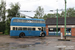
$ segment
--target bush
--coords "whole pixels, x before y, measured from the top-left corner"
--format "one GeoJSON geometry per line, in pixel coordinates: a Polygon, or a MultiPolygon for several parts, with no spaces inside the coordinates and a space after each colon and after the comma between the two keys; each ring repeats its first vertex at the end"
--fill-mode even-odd
{"type": "Polygon", "coordinates": [[[4,34],[6,35],[9,35],[8,29],[7,31],[6,29],[4,34]]]}

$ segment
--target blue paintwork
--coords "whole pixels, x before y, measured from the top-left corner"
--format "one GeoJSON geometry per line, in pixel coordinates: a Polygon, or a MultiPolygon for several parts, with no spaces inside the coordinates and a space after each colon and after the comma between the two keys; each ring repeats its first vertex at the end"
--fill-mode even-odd
{"type": "MultiPolygon", "coordinates": [[[[25,33],[25,36],[40,36],[41,31],[30,31],[26,30],[28,31],[16,30],[10,30],[10,36],[20,36],[18,35],[22,32],[25,33]]],[[[46,36],[46,31],[44,31],[44,32],[46,36]]]]}
{"type": "Polygon", "coordinates": [[[17,22],[13,22],[12,21],[11,26],[34,26],[45,27],[45,24],[37,23],[23,23],[17,22]]]}
{"type": "MultiPolygon", "coordinates": [[[[49,35],[57,35],[57,33],[55,32],[49,32],[49,35]]],[[[60,36],[60,32],[58,32],[58,36],[60,36]]]]}
{"type": "MultiPolygon", "coordinates": [[[[66,36],[72,36],[70,35],[69,34],[70,32],[71,34],[71,32],[71,28],[67,28],[66,32],[67,34],[66,36]],[[68,31],[69,29],[70,29],[70,31],[68,31]]],[[[55,31],[51,32],[49,30],[49,35],[55,35],[53,36],[57,35],[55,31]]],[[[59,30],[58,35],[59,37],[61,34],[59,30]]]]}
{"type": "MultiPolygon", "coordinates": [[[[49,35],[55,35],[53,36],[57,35],[56,32],[49,32],[49,35]]],[[[62,33],[58,32],[58,36],[62,35],[60,34],[62,33]]],[[[66,33],[70,33],[72,32],[66,31],[66,33]]],[[[70,35],[65,35],[68,36],[72,36],[70,35]]]]}
{"type": "MultiPolygon", "coordinates": [[[[10,26],[30,26],[41,27],[45,27],[46,26],[45,23],[25,23],[17,22],[13,22],[14,19],[20,19],[29,20],[33,20],[44,21],[44,19],[35,19],[23,18],[12,18],[11,21],[10,26]]],[[[19,36],[20,33],[23,32],[25,33],[25,36],[40,36],[41,31],[37,31],[27,30],[10,30],[10,36],[19,36]]],[[[46,31],[44,31],[44,32],[46,36],[46,31]]]]}
{"type": "Polygon", "coordinates": [[[18,19],[29,20],[33,20],[44,21],[44,19],[36,19],[24,18],[12,18],[11,21],[10,26],[34,26],[45,27],[46,26],[45,23],[27,23],[17,22],[13,22],[14,19],[18,19]]]}

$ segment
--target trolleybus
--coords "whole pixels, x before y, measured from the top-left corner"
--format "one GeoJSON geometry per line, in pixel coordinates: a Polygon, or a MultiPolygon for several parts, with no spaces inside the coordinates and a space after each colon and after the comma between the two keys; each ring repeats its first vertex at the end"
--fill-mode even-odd
{"type": "Polygon", "coordinates": [[[30,18],[21,18],[15,17],[11,19],[10,28],[10,36],[17,36],[21,37],[28,36],[42,36],[42,37],[46,36],[45,24],[45,20],[44,19],[40,19],[30,18]]]}

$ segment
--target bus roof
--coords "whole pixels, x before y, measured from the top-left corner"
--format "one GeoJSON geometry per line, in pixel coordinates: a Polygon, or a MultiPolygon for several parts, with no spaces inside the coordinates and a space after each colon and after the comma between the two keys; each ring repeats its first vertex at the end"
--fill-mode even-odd
{"type": "Polygon", "coordinates": [[[20,19],[29,20],[35,20],[46,21],[44,19],[40,19],[32,18],[25,18],[13,17],[12,20],[16,19],[20,19]]]}

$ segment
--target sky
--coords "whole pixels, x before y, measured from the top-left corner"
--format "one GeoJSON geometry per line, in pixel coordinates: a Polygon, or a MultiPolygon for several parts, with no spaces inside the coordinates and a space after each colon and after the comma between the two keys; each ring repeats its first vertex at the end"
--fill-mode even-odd
{"type": "MultiPolygon", "coordinates": [[[[65,4],[64,0],[5,0],[6,2],[6,9],[10,8],[10,3],[16,4],[15,3],[19,2],[20,6],[20,10],[23,10],[34,11],[39,7],[37,6],[42,6],[40,7],[44,8],[44,12],[45,14],[52,13],[56,13],[56,11],[52,12],[48,11],[51,10],[56,10],[58,7],[59,11],[60,9],[64,9],[65,8],[65,4]]],[[[75,0],[67,0],[67,8],[73,8],[74,7],[75,9],[75,0]]],[[[34,16],[35,12],[20,12],[22,13],[30,16],[34,16]]]]}

